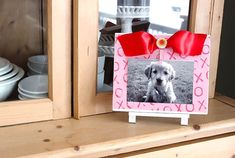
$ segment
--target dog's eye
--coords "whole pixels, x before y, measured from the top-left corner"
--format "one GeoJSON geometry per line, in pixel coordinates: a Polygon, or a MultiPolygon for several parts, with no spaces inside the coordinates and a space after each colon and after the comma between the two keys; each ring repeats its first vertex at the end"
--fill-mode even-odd
{"type": "Polygon", "coordinates": [[[168,75],[168,72],[166,71],[163,72],[165,73],[163,74],[168,75]]]}
{"type": "Polygon", "coordinates": [[[153,73],[156,74],[157,72],[157,70],[153,70],[153,73]]]}

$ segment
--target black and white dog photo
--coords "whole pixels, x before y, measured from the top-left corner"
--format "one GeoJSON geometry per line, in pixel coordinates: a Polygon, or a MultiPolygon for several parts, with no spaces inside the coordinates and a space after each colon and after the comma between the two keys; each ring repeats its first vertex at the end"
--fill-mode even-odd
{"type": "Polygon", "coordinates": [[[128,59],[128,72],[127,95],[127,102],[140,102],[163,103],[169,103],[188,104],[192,104],[193,92],[193,79],[194,63],[186,61],[157,61],[156,59],[152,60],[140,59],[128,59]]]}
{"type": "Polygon", "coordinates": [[[149,81],[148,83],[148,87],[146,95],[145,102],[149,102],[151,101],[156,102],[160,102],[160,103],[164,102],[168,103],[172,103],[176,101],[176,97],[173,88],[172,81],[175,77],[175,71],[173,67],[169,64],[165,62],[159,62],[155,61],[157,62],[151,62],[151,64],[147,66],[145,70],[145,74],[147,77],[149,81]]]}

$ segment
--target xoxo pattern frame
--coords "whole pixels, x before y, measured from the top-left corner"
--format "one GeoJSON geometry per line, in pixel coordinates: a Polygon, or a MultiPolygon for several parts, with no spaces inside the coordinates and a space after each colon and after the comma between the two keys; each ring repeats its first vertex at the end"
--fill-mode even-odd
{"type": "MultiPolygon", "coordinates": [[[[189,62],[193,62],[193,74],[192,72],[193,78],[192,103],[158,103],[150,102],[132,101],[128,101],[127,97],[128,75],[128,60],[130,59],[125,56],[122,48],[117,39],[115,45],[114,68],[114,73],[113,104],[113,111],[138,112],[148,112],[171,113],[204,114],[208,114],[208,91],[209,81],[210,47],[210,38],[211,37],[207,36],[203,48],[201,55],[195,56],[182,56],[175,52],[171,48],[159,49],[154,52],[154,53],[142,56],[132,57],[130,58],[135,59],[141,59],[154,60],[154,59],[162,61],[168,61],[175,62],[173,61],[189,62]]],[[[168,34],[160,37],[169,38],[168,34]]]]}

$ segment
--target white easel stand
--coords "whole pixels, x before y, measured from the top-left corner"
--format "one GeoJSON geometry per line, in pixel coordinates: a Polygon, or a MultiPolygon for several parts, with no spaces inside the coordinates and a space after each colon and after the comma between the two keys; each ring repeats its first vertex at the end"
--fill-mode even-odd
{"type": "Polygon", "coordinates": [[[190,116],[189,114],[173,114],[161,113],[157,113],[151,112],[153,113],[145,112],[129,112],[129,123],[136,123],[136,117],[138,116],[153,117],[159,117],[174,118],[181,118],[181,122],[180,124],[184,126],[187,126],[188,124],[188,120],[190,116]]]}

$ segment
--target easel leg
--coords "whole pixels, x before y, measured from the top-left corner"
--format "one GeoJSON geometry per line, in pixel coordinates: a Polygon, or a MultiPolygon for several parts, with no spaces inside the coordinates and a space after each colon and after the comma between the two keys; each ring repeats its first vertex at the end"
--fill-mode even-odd
{"type": "Polygon", "coordinates": [[[130,111],[129,113],[129,123],[136,123],[136,115],[131,113],[130,111]]]}
{"type": "Polygon", "coordinates": [[[186,117],[182,117],[181,120],[181,125],[187,126],[188,124],[188,119],[190,118],[186,117]]]}

